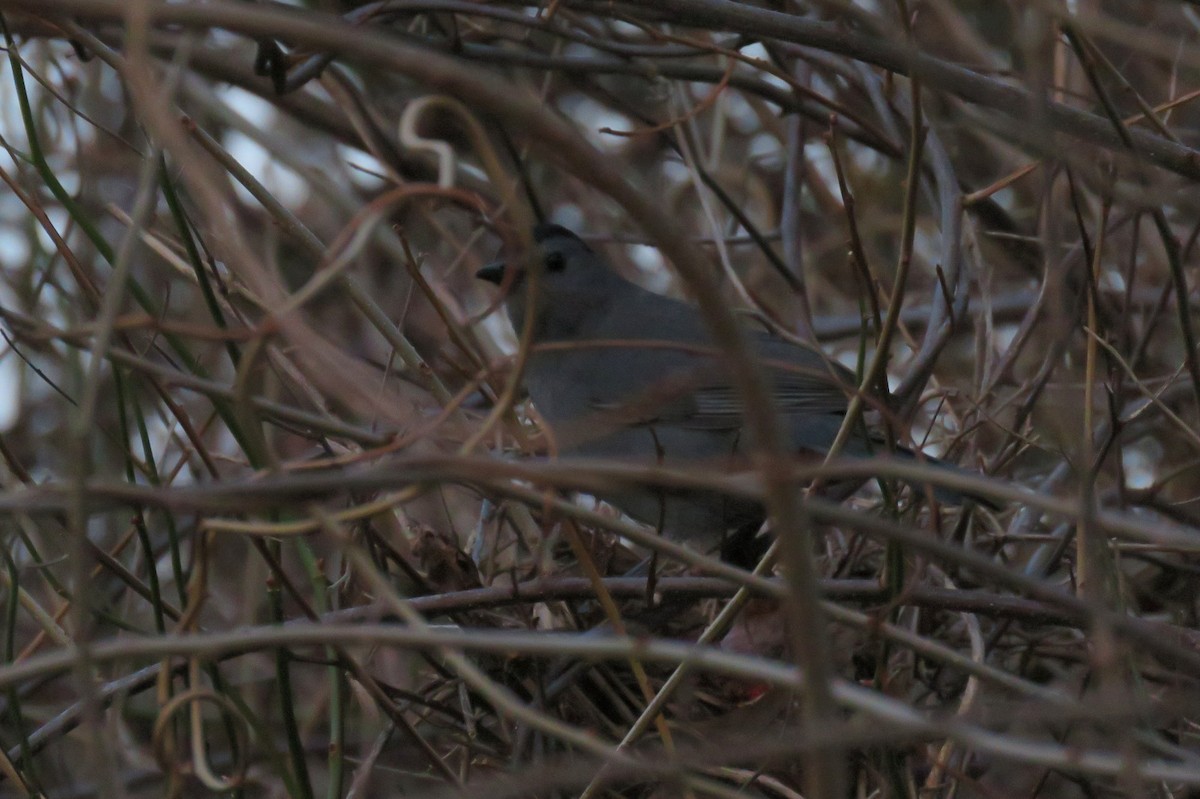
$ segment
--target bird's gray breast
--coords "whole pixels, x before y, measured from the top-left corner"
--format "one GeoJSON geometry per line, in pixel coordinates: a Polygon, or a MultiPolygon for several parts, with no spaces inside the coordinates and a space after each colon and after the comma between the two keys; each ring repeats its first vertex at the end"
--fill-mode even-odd
{"type": "MultiPolygon", "coordinates": [[[[617,348],[603,355],[559,352],[534,353],[528,365],[526,383],[535,406],[547,424],[559,455],[604,459],[637,466],[657,466],[722,475],[742,467],[741,428],[697,429],[688,425],[689,413],[680,411],[691,399],[672,395],[669,383],[687,378],[686,359],[638,348],[617,348]]],[[[757,503],[706,490],[659,490],[634,483],[598,493],[628,514],[662,530],[670,537],[684,539],[705,550],[717,544],[727,530],[758,520],[762,515],[757,503]]]]}

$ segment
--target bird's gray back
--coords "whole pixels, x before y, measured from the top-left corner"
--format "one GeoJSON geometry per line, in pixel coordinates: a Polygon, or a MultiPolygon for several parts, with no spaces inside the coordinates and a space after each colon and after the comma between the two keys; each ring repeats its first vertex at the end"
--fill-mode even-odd
{"type": "MultiPolygon", "coordinates": [[[[746,447],[742,440],[743,416],[739,391],[696,308],[630,285],[602,313],[584,321],[574,341],[550,343],[535,350],[528,365],[527,384],[538,410],[553,427],[576,426],[564,440],[565,451],[597,456],[640,453],[639,458],[658,457],[646,428],[657,438],[660,453],[668,439],[680,439],[665,455],[695,460],[705,453],[723,454],[746,447]],[[625,424],[611,420],[603,425],[602,416],[626,408],[625,424]],[[595,435],[586,435],[591,424],[595,435]]],[[[777,405],[791,434],[793,447],[821,451],[830,447],[846,405],[847,371],[832,372],[820,355],[759,330],[747,333],[770,378],[777,405]]]]}

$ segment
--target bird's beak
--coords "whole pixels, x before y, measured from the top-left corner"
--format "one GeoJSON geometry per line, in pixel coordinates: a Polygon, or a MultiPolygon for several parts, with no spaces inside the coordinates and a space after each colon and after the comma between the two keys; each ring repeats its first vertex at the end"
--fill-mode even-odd
{"type": "Polygon", "coordinates": [[[506,267],[504,261],[496,261],[486,265],[477,271],[475,275],[478,278],[496,285],[500,285],[504,277],[506,267]]]}

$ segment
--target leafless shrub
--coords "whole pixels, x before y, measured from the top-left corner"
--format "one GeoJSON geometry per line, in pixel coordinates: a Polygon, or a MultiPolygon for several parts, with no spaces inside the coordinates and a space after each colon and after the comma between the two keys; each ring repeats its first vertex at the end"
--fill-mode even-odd
{"type": "MultiPolygon", "coordinates": [[[[256,3],[151,4],[134,0],[6,0],[0,265],[3,661],[0,674],[0,793],[6,796],[191,795],[237,789],[253,795],[618,796],[1183,796],[1200,786],[1196,531],[1200,396],[1194,292],[1200,168],[1196,129],[1200,17],[1192,3],[740,3],[729,0],[554,1],[542,7],[435,0],[312,9],[256,3]],[[841,504],[801,488],[812,478],[925,475],[918,464],[848,462],[752,475],[684,474],[542,460],[545,444],[512,376],[514,341],[473,272],[498,252],[518,256],[536,217],[578,228],[624,273],[659,291],[689,296],[727,333],[739,311],[861,369],[895,436],[980,474],[966,485],[1001,508],[932,509],[919,494],[865,489],[841,504]],[[763,494],[783,543],[781,577],[767,560],[753,574],[663,541],[607,509],[563,497],[625,479],[763,494]],[[650,547],[657,577],[622,577],[650,547]]],[[[748,369],[741,384],[755,426],[772,414],[748,369]]]]}

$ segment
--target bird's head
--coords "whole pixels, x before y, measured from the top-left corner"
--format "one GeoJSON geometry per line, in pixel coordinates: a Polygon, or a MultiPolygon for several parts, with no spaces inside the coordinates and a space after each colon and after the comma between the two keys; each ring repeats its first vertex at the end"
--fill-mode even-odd
{"type": "Polygon", "coordinates": [[[532,235],[540,257],[532,264],[509,264],[499,261],[488,264],[476,273],[476,277],[499,286],[505,283],[506,274],[511,272],[505,303],[511,321],[519,335],[529,309],[534,308],[534,339],[538,341],[558,340],[577,332],[632,286],[610,269],[603,259],[572,231],[560,225],[545,223],[535,227],[532,235]],[[530,296],[531,269],[539,269],[534,286],[534,297],[530,296]]]}

